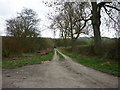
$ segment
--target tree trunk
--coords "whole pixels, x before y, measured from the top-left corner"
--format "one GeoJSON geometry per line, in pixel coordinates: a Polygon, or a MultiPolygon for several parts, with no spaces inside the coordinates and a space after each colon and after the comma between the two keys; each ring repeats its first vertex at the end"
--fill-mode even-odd
{"type": "Polygon", "coordinates": [[[92,22],[94,34],[94,39],[95,45],[94,50],[97,55],[101,55],[102,53],[102,48],[101,41],[100,28],[101,21],[100,20],[101,16],[100,15],[100,10],[97,6],[97,3],[96,2],[92,2],[92,22]]]}

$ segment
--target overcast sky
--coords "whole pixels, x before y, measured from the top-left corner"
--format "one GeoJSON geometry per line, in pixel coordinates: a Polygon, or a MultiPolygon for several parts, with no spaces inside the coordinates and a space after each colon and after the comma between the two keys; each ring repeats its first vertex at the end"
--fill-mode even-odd
{"type": "MultiPolygon", "coordinates": [[[[2,35],[2,36],[6,34],[5,29],[6,26],[4,25],[6,25],[5,22],[6,24],[5,20],[15,17],[16,17],[17,13],[17,12],[21,12],[21,11],[24,7],[26,8],[30,8],[34,10],[38,15],[38,16],[41,20],[40,24],[40,28],[42,29],[41,35],[43,36],[41,37],[53,37],[53,34],[51,30],[47,29],[47,28],[50,24],[49,20],[47,18],[47,14],[48,14],[50,9],[41,1],[43,0],[0,0],[0,35],[2,35]]],[[[55,36],[58,37],[59,37],[59,35],[55,36]]]]}
{"type": "MultiPolygon", "coordinates": [[[[5,20],[15,17],[16,17],[17,13],[17,12],[21,12],[21,11],[24,7],[26,8],[30,8],[34,10],[38,15],[38,16],[41,20],[41,21],[40,24],[41,22],[40,28],[44,29],[43,30],[41,33],[41,36],[44,37],[49,37],[53,38],[53,34],[51,30],[47,29],[47,27],[45,27],[50,25],[50,21],[47,19],[47,15],[49,12],[50,8],[48,8],[42,1],[44,0],[0,0],[0,36],[2,36],[6,35],[5,28],[6,27],[5,24],[6,23],[5,20]]],[[[110,32],[106,30],[106,32],[102,32],[102,33],[101,32],[102,36],[111,37],[115,36],[115,34],[113,30],[110,32]]],[[[58,31],[56,36],[58,39],[59,35],[59,34],[58,31]]],[[[102,26],[101,30],[102,31],[102,29],[106,29],[103,27],[102,26]]],[[[82,36],[84,36],[83,34],[82,36]]]]}

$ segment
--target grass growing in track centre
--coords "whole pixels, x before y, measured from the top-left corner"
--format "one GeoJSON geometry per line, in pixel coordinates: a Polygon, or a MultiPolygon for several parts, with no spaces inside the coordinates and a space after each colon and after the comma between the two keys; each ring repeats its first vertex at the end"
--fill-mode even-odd
{"type": "Polygon", "coordinates": [[[60,59],[64,59],[64,57],[57,51],[56,51],[58,56],[59,56],[60,59]]]}

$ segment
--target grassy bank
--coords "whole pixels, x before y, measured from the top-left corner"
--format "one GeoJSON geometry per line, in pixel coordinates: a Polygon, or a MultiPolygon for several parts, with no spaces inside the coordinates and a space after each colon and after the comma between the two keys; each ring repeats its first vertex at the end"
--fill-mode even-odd
{"type": "Polygon", "coordinates": [[[76,55],[69,53],[65,51],[63,51],[61,52],[68,56],[80,63],[86,66],[93,68],[97,70],[99,70],[103,72],[105,72],[118,76],[120,76],[120,70],[118,69],[119,67],[117,62],[113,61],[104,60],[93,58],[88,58],[76,55]]]}
{"type": "Polygon", "coordinates": [[[2,68],[6,68],[4,69],[8,68],[12,68],[21,67],[26,65],[37,64],[41,62],[42,61],[43,61],[47,60],[52,59],[54,53],[53,52],[46,55],[40,56],[33,53],[33,54],[24,55],[25,57],[28,56],[31,58],[25,58],[22,60],[12,60],[4,61],[3,59],[2,64],[2,68]]]}
{"type": "Polygon", "coordinates": [[[58,56],[59,56],[60,59],[64,59],[64,57],[57,51],[56,51],[58,56]]]}

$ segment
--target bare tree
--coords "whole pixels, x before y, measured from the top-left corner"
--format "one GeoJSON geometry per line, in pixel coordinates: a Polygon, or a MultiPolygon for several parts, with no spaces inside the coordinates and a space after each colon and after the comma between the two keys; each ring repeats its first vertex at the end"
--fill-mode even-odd
{"type": "Polygon", "coordinates": [[[85,30],[84,29],[87,23],[87,21],[90,19],[86,19],[89,17],[85,14],[87,13],[84,13],[85,6],[87,6],[87,3],[85,2],[78,3],[74,2],[66,2],[61,4],[63,4],[63,6],[59,12],[60,13],[56,15],[54,19],[53,17],[53,24],[51,26],[55,28],[60,30],[61,37],[64,39],[69,38],[71,38],[72,42],[73,45],[74,43],[77,39],[81,33],[85,33],[85,30]]]}
{"type": "Polygon", "coordinates": [[[7,30],[7,34],[12,36],[19,37],[37,37],[40,33],[40,32],[38,29],[39,18],[38,20],[37,16],[36,12],[31,9],[24,8],[26,9],[23,9],[21,13],[18,13],[18,16],[14,18],[7,20],[6,19],[7,30]]]}
{"type": "MultiPolygon", "coordinates": [[[[101,17],[105,17],[100,15],[102,14],[101,13],[102,9],[104,9],[109,18],[115,23],[117,24],[113,24],[116,26],[114,27],[119,26],[114,19],[115,18],[110,16],[112,15],[110,13],[114,12],[113,11],[109,11],[109,9],[110,9],[114,10],[118,12],[120,11],[120,6],[119,8],[120,3],[118,1],[106,2],[101,2],[97,0],[95,1],[97,2],[94,2],[90,1],[89,4],[84,2],[62,2],[62,4],[60,4],[64,7],[60,9],[65,12],[62,12],[64,17],[63,21],[64,20],[65,20],[69,22],[67,26],[68,26],[67,30],[68,36],[69,36],[74,40],[78,38],[81,32],[83,32],[87,25],[88,26],[89,26],[88,23],[91,24],[93,29],[94,37],[95,49],[95,53],[99,55],[102,53],[101,36],[100,28],[101,22],[101,17]],[[89,23],[89,19],[92,22],[90,23],[89,23]]],[[[62,21],[61,26],[63,26],[63,22],[62,21]]],[[[63,29],[60,30],[64,31],[63,29]]],[[[61,12],[60,10],[59,12],[61,12]]],[[[61,14],[60,16],[62,16],[61,14]]],[[[63,32],[62,33],[63,35],[63,32]]]]}
{"type": "Polygon", "coordinates": [[[108,14],[108,12],[107,8],[111,8],[116,10],[119,11],[120,11],[120,8],[119,10],[117,6],[116,5],[115,7],[113,3],[115,2],[99,2],[99,4],[96,0],[96,2],[91,2],[91,9],[92,7],[91,12],[92,18],[91,19],[94,33],[95,48],[95,53],[97,54],[101,54],[102,51],[100,50],[102,50],[101,43],[100,26],[101,24],[101,12],[102,8],[104,8],[106,13],[107,13],[110,19],[111,18],[114,22],[114,19],[109,15],[111,14],[108,14]]]}

